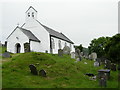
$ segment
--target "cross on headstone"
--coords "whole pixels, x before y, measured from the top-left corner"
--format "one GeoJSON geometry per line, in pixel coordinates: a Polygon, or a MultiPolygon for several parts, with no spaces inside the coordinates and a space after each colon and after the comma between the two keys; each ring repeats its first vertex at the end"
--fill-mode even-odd
{"type": "Polygon", "coordinates": [[[30,63],[29,67],[31,71],[32,74],[34,75],[38,75],[37,69],[36,69],[35,65],[31,64],[30,63]]]}

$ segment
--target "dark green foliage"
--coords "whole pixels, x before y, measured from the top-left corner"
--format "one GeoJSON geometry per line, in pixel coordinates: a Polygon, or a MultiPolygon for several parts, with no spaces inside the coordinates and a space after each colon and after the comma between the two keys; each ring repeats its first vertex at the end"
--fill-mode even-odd
{"type": "Polygon", "coordinates": [[[116,63],[120,62],[120,34],[116,34],[115,36],[111,37],[109,41],[107,43],[105,47],[105,49],[106,57],[112,61],[112,62],[116,62],[116,63]]]}
{"type": "Polygon", "coordinates": [[[98,57],[104,57],[105,53],[104,48],[105,50],[105,46],[108,41],[110,38],[108,37],[101,37],[97,39],[93,39],[91,42],[89,48],[88,46],[89,50],[89,54],[93,52],[96,52],[98,57]]]}
{"type": "Polygon", "coordinates": [[[82,52],[83,51],[83,47],[81,43],[79,46],[75,46],[76,50],[77,48],[82,52]]]}

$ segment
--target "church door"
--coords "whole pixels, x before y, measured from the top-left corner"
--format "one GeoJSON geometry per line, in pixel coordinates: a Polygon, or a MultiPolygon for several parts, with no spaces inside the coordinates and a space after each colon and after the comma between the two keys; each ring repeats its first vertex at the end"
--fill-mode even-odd
{"type": "Polygon", "coordinates": [[[28,43],[24,43],[24,52],[30,52],[30,44],[28,43]]]}
{"type": "Polygon", "coordinates": [[[16,53],[20,53],[21,47],[19,43],[17,43],[16,46],[16,53]]]}

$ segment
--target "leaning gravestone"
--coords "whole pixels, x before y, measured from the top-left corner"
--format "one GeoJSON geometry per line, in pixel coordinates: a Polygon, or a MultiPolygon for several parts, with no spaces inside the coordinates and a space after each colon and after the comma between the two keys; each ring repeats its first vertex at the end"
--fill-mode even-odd
{"type": "Polygon", "coordinates": [[[98,61],[94,62],[94,67],[99,67],[100,65],[98,61]]]}
{"type": "Polygon", "coordinates": [[[43,77],[46,77],[46,71],[42,69],[39,71],[39,75],[43,77]]]}
{"type": "Polygon", "coordinates": [[[70,47],[66,46],[63,48],[63,54],[68,54],[69,56],[71,49],[70,51],[70,47]]]}
{"type": "Polygon", "coordinates": [[[62,49],[58,49],[58,56],[63,56],[63,50],[62,49]]]}
{"type": "Polygon", "coordinates": [[[75,52],[71,52],[71,58],[75,59],[75,52]]]}
{"type": "Polygon", "coordinates": [[[2,57],[9,58],[11,57],[9,52],[6,52],[2,54],[2,57]]]}
{"type": "Polygon", "coordinates": [[[102,87],[106,87],[107,85],[106,79],[105,78],[101,78],[99,81],[99,85],[102,87]]]}
{"type": "Polygon", "coordinates": [[[111,70],[116,71],[116,64],[112,63],[111,66],[111,70]]]}
{"type": "Polygon", "coordinates": [[[30,64],[29,67],[31,71],[32,74],[34,75],[38,75],[38,73],[36,67],[32,64],[30,64]]]}

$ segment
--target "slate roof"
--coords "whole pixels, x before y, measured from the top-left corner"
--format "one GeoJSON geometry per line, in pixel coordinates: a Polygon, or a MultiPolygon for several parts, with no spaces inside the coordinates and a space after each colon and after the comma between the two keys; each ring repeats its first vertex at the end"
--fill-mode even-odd
{"type": "Polygon", "coordinates": [[[31,8],[34,9],[37,13],[37,9],[36,11],[31,5],[26,12],[31,8]]]}
{"type": "Polygon", "coordinates": [[[46,26],[42,24],[37,20],[36,21],[42,25],[49,33],[50,35],[60,39],[64,40],[73,44],[74,44],[71,40],[66,37],[63,33],[60,33],[46,26]]]}
{"type": "Polygon", "coordinates": [[[30,40],[36,41],[40,42],[40,40],[30,31],[20,27],[18,27],[30,40]]]}

